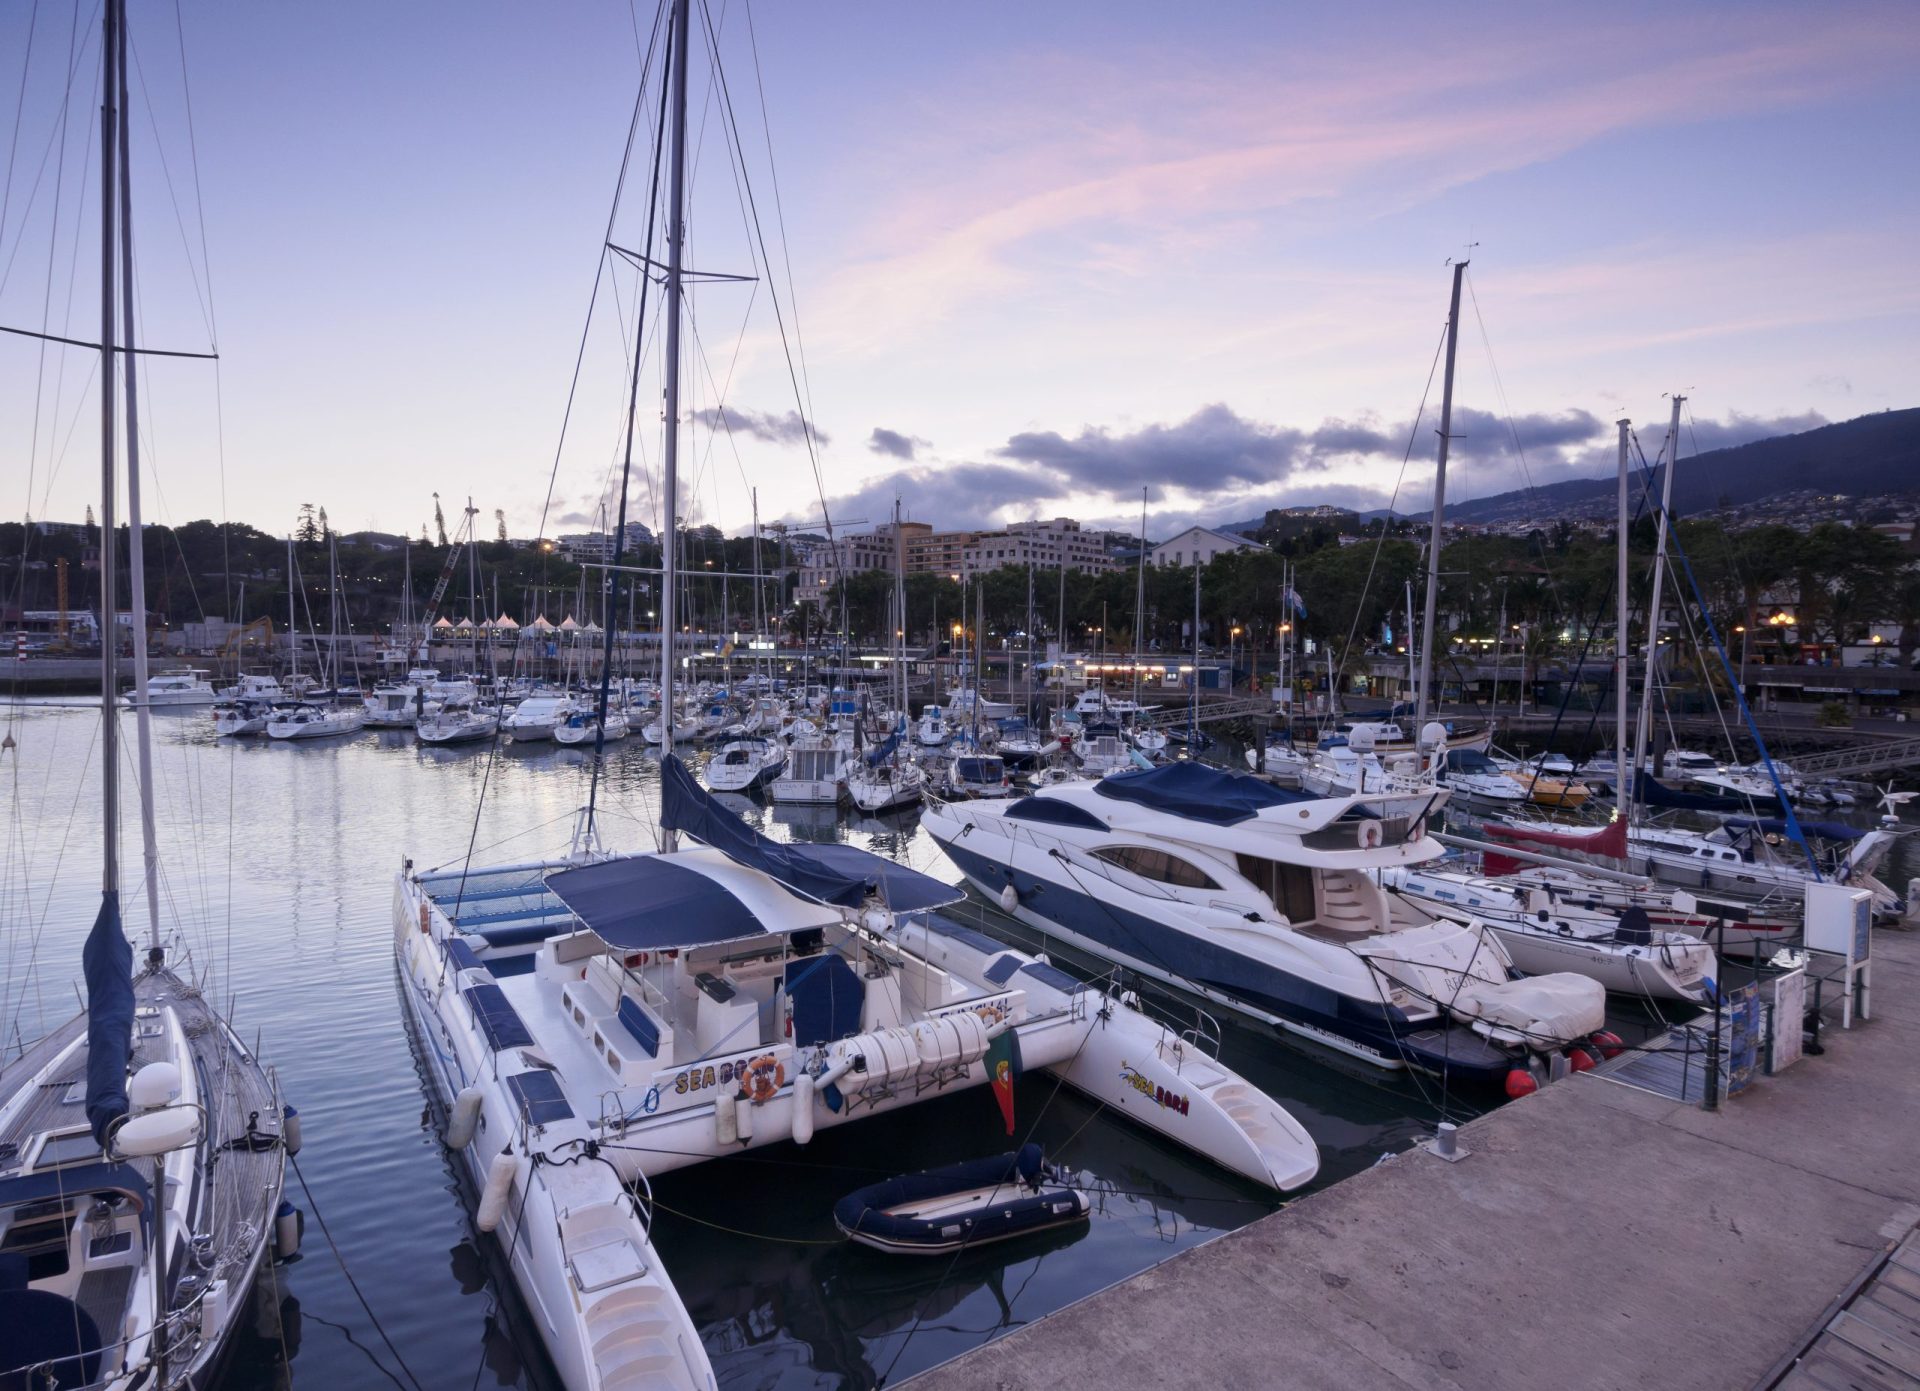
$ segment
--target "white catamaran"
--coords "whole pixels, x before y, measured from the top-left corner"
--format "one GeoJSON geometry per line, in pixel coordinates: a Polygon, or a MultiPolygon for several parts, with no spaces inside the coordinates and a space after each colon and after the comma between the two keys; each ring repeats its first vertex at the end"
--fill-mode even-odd
{"type": "MultiPolygon", "coordinates": [[[[495,1238],[566,1388],[714,1387],[715,1376],[692,1320],[650,1238],[650,1176],[754,1146],[809,1142],[816,1132],[969,1087],[1010,1086],[1021,1069],[1044,1068],[1146,1127],[1274,1190],[1295,1189],[1318,1172],[1316,1144],[1286,1111],[1177,1031],[1154,1022],[1131,1003],[940,915],[960,895],[949,886],[854,847],[781,845],[760,836],[712,798],[669,748],[663,760],[659,850],[607,855],[594,839],[592,794],[567,856],[499,867],[403,868],[395,886],[394,944],[406,1007],[449,1148],[477,1191],[477,1225],[495,1238]]],[[[671,517],[678,501],[679,352],[689,0],[671,0],[669,26],[670,176],[666,183],[663,506],[671,517]]],[[[668,543],[660,592],[662,634],[676,632],[677,548],[668,543]]],[[[676,710],[673,647],[662,641],[661,710],[676,710]]]]}

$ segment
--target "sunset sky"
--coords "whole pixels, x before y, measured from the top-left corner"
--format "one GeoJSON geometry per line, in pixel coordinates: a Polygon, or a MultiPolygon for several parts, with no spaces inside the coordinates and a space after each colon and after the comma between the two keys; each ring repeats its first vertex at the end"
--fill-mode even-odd
{"type": "MultiPolygon", "coordinates": [[[[1681,453],[1920,401],[1919,9],[1904,4],[1547,6],[1141,4],[777,4],[708,0],[773,275],[765,279],[703,39],[692,62],[690,263],[763,280],[700,286],[686,369],[685,513],[739,530],[757,486],[762,518],[817,519],[824,489],[837,522],[881,521],[899,492],[910,516],[948,526],[1060,513],[1133,526],[1146,485],[1156,534],[1299,502],[1386,505],[1445,319],[1448,259],[1473,251],[1461,337],[1454,498],[1607,470],[1614,418],[1633,416],[1651,454],[1676,389],[1698,417],[1681,453]],[[774,288],[802,377],[797,402],[769,292],[774,288]],[[795,412],[814,423],[817,478],[795,412]]],[[[282,532],[304,501],[326,506],[335,527],[417,531],[440,494],[504,512],[516,535],[590,527],[617,458],[626,368],[617,316],[633,312],[634,272],[607,271],[558,472],[555,451],[654,13],[650,4],[182,3],[191,142],[173,6],[132,0],[138,273],[146,345],[204,350],[217,333],[221,364],[149,361],[151,515],[170,521],[222,516],[282,532]]],[[[0,325],[97,336],[97,14],[45,0],[0,7],[0,325]]],[[[0,337],[0,501],[6,516],[77,517],[98,491],[95,354],[0,337]]],[[[658,342],[648,335],[638,445],[650,472],[660,459],[658,342]]],[[[613,240],[641,242],[650,154],[636,151],[613,240]]],[[[1435,440],[1421,428],[1398,505],[1427,506],[1435,440]]],[[[636,476],[632,514],[658,524],[658,486],[636,476]]]]}

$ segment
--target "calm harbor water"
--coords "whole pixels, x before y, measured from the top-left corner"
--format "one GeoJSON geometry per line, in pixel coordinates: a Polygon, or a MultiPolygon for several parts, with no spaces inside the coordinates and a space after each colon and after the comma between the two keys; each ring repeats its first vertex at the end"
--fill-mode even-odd
{"type": "MultiPolygon", "coordinates": [[[[202,711],[155,716],[163,924],[278,1072],[303,1118],[305,1146],[289,1193],[308,1213],[304,1256],[271,1272],[226,1386],[539,1387],[546,1383],[443,1157],[403,1025],[390,948],[392,880],[406,854],[422,865],[531,858],[562,850],[587,789],[590,755],[552,745],[420,749],[404,731],[304,743],[216,740],[202,711]],[[408,1368],[404,1371],[357,1297],[362,1295],[408,1368]]],[[[709,1163],[659,1180],[656,1237],[727,1389],[870,1387],[930,1366],[1274,1209],[1268,1197],[1035,1075],[1020,1083],[1019,1118],[1097,1197],[1089,1228],[969,1254],[956,1263],[894,1260],[838,1240],[829,1213],[837,1197],[876,1178],[1007,1148],[996,1105],[983,1091],[960,1094],[791,1145],[709,1163]]],[[[99,901],[98,710],[78,701],[0,707],[17,747],[1,753],[0,1021],[8,1049],[74,1011],[80,946],[99,901]]],[[[1431,1131],[1443,1100],[1418,1085],[1351,1070],[1228,1024],[1222,1057],[1292,1109],[1323,1147],[1322,1185],[1349,1175],[1431,1131]]],[[[913,818],[841,822],[815,809],[754,809],[749,815],[773,836],[815,840],[838,836],[950,880],[960,877],[913,818]]],[[[613,747],[600,794],[602,836],[613,849],[652,847],[659,764],[635,739],[613,747]]],[[[126,815],[128,933],[144,938],[137,815],[126,815]]],[[[968,907],[990,931],[1031,945],[1026,930],[979,902],[968,907]]]]}

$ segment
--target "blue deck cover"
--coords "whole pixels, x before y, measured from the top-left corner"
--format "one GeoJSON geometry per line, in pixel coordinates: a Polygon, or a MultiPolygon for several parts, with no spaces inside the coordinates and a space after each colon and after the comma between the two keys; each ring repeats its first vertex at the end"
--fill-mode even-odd
{"type": "Polygon", "coordinates": [[[532,1045],[533,1037],[498,984],[486,983],[473,986],[462,992],[473,1010],[478,1023],[494,1051],[532,1045]]]}
{"type": "Polygon", "coordinates": [[[1008,806],[1003,815],[1008,819],[1064,825],[1104,832],[1110,829],[1099,818],[1076,802],[1045,796],[1035,796],[1021,799],[1008,806]]]}
{"type": "Polygon", "coordinates": [[[546,1069],[537,1069],[507,1076],[506,1080],[524,1120],[531,1124],[542,1126],[573,1118],[574,1113],[555,1075],[546,1069]]]}
{"type": "Polygon", "coordinates": [[[557,872],[547,877],[548,886],[586,926],[614,948],[624,951],[682,949],[739,941],[769,934],[766,925],[723,885],[666,855],[644,854],[557,872]]]}
{"type": "Polygon", "coordinates": [[[1316,799],[1310,794],[1287,791],[1256,778],[1215,769],[1190,761],[1169,763],[1152,769],[1111,774],[1096,785],[1098,795],[1129,802],[1188,819],[1219,825],[1234,825],[1254,817],[1263,808],[1316,799]]]}
{"type": "Polygon", "coordinates": [[[658,1057],[659,1027],[652,1017],[640,1004],[630,997],[622,995],[616,1015],[620,1023],[649,1056],[658,1057]]]}
{"type": "MultiPolygon", "coordinates": [[[[856,908],[874,893],[896,913],[914,912],[959,901],[964,896],[960,889],[866,851],[847,845],[801,845],[776,842],[754,830],[700,786],[677,755],[662,761],[662,825],[683,831],[740,864],[763,871],[800,894],[823,903],[856,908]]],[[[548,878],[550,887],[563,875],[548,878]]]]}

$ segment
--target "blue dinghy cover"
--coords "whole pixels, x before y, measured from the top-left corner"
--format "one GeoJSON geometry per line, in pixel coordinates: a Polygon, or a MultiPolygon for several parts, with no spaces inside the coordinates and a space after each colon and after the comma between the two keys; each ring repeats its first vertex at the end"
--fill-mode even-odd
{"type": "Polygon", "coordinates": [[[678,756],[669,756],[662,763],[662,826],[689,834],[739,864],[761,870],[797,892],[816,901],[844,907],[858,907],[874,893],[895,913],[916,912],[957,902],[965,895],[951,885],[848,844],[803,845],[776,842],[753,829],[700,786],[678,756]]]}
{"type": "Polygon", "coordinates": [[[1254,777],[1214,769],[1190,760],[1142,770],[1111,774],[1096,784],[1097,794],[1189,819],[1220,825],[1233,825],[1255,817],[1261,809],[1314,799],[1313,795],[1281,789],[1254,777]]]}
{"type": "Polygon", "coordinates": [[[83,967],[87,990],[88,1030],[87,1087],[85,1109],[94,1139],[104,1148],[107,1144],[109,1128],[129,1111],[126,1069],[130,1058],[135,1001],[132,979],[132,950],[122,929],[117,890],[105,894],[83,949],[83,967]]]}

